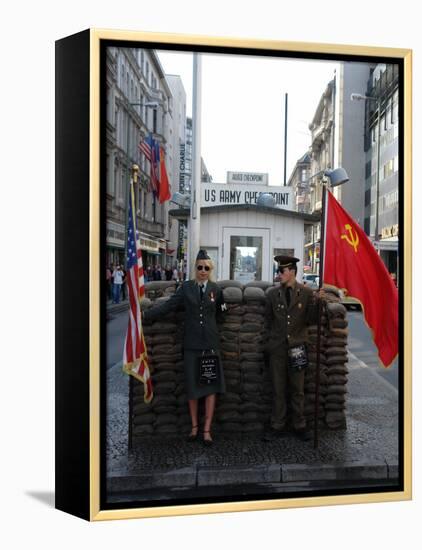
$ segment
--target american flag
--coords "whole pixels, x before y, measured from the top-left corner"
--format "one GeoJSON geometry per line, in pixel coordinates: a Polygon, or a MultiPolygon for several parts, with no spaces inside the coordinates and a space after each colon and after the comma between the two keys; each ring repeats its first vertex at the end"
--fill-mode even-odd
{"type": "Polygon", "coordinates": [[[153,137],[151,132],[146,138],[140,141],[139,145],[139,149],[145,156],[150,163],[150,173],[151,189],[157,197],[159,193],[160,181],[160,151],[159,144],[153,137]]]}
{"type": "Polygon", "coordinates": [[[152,382],[149,369],[147,351],[143,333],[140,300],[145,294],[143,269],[141,251],[139,244],[139,235],[136,229],[136,225],[134,215],[134,198],[133,183],[131,182],[130,189],[127,240],[127,283],[130,306],[129,311],[129,317],[124,349],[123,364],[123,370],[128,374],[133,376],[144,384],[144,400],[147,404],[152,400],[153,396],[152,382]]]}
{"type": "Polygon", "coordinates": [[[152,147],[154,142],[153,138],[151,134],[145,138],[146,139],[140,141],[139,146],[140,151],[144,154],[147,159],[151,162],[152,158],[152,147]]]}

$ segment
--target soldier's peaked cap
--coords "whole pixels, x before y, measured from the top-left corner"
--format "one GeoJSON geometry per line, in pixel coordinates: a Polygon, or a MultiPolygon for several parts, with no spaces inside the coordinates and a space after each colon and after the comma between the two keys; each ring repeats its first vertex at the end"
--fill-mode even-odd
{"type": "Polygon", "coordinates": [[[209,260],[211,259],[208,254],[206,250],[204,249],[200,249],[198,253],[196,259],[196,261],[203,260],[209,260]]]}
{"type": "Polygon", "coordinates": [[[295,267],[296,265],[300,260],[297,258],[290,256],[282,255],[278,255],[280,256],[275,256],[274,259],[278,264],[279,268],[291,267],[295,267]]]}

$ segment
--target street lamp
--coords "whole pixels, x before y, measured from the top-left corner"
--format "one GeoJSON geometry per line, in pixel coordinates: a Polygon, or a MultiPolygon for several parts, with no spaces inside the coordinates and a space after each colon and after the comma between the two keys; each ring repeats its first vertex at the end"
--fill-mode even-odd
{"type": "MultiPolygon", "coordinates": [[[[315,178],[321,176],[330,180],[330,187],[335,187],[347,182],[349,179],[347,173],[344,168],[340,167],[334,169],[324,169],[317,172],[308,178],[305,183],[308,183],[315,178]]],[[[315,255],[316,257],[316,231],[315,224],[312,224],[312,271],[315,272],[316,266],[315,255]]],[[[316,198],[314,192],[314,202],[316,206],[316,198]]],[[[320,249],[320,258],[321,256],[321,247],[320,249]]],[[[320,235],[320,242],[322,240],[320,235]]]]}
{"type": "Polygon", "coordinates": [[[378,128],[377,133],[377,155],[376,178],[376,197],[375,220],[375,232],[374,238],[376,247],[378,248],[379,234],[379,183],[380,161],[380,120],[380,116],[381,102],[380,97],[370,96],[365,95],[357,93],[351,93],[351,101],[376,101],[377,105],[377,124],[378,128]]]}

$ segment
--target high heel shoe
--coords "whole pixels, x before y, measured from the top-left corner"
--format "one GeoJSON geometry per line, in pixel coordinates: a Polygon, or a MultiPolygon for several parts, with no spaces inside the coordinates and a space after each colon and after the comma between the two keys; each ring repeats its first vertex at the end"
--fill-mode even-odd
{"type": "Polygon", "coordinates": [[[191,432],[186,438],[187,441],[189,442],[193,442],[197,440],[198,436],[198,425],[194,426],[192,426],[192,428],[191,432]],[[194,430],[196,430],[195,434],[194,431],[194,430]]]}
{"type": "MultiPolygon", "coordinates": [[[[204,437],[203,441],[204,445],[209,447],[213,445],[213,441],[212,438],[208,439],[205,439],[204,437]]],[[[204,431],[203,434],[210,434],[210,431],[204,431]]]]}

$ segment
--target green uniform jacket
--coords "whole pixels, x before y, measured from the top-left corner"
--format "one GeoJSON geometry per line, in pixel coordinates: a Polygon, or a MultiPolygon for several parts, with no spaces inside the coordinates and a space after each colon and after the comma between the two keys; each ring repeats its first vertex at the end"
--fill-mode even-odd
{"type": "Polygon", "coordinates": [[[265,316],[266,325],[268,336],[266,350],[269,354],[284,352],[290,347],[308,342],[308,335],[307,326],[316,323],[318,313],[317,302],[312,290],[297,282],[293,288],[290,306],[288,308],[285,296],[285,288],[283,285],[275,287],[269,291],[267,298],[265,316]]]}
{"type": "Polygon", "coordinates": [[[183,305],[186,312],[184,331],[184,348],[191,350],[220,350],[220,340],[216,320],[216,316],[224,309],[224,305],[222,291],[215,283],[208,280],[203,300],[201,303],[198,284],[195,281],[191,280],[183,283],[172,297],[166,302],[156,307],[153,307],[145,312],[144,319],[148,321],[157,319],[183,305]]]}

